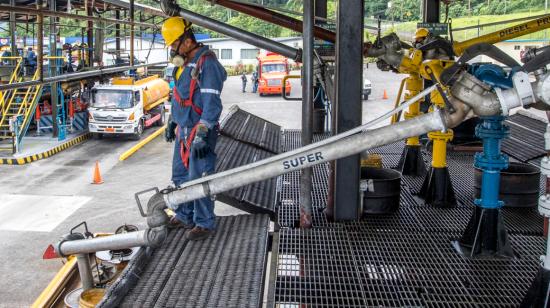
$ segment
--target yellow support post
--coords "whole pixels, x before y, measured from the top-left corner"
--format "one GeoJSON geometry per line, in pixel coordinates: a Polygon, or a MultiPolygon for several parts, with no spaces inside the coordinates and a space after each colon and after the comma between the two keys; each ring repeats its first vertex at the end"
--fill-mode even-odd
{"type": "Polygon", "coordinates": [[[447,142],[451,141],[453,137],[453,132],[450,130],[446,132],[432,132],[428,133],[429,139],[433,142],[432,161],[432,168],[446,168],[446,154],[447,142]]]}
{"type": "MultiPolygon", "coordinates": [[[[426,168],[422,155],[420,142],[418,135],[407,139],[404,149],[399,162],[397,168],[403,175],[421,176],[425,174],[426,168]]],[[[407,91],[405,95],[405,100],[408,100],[415,96],[423,90],[424,86],[423,80],[418,73],[410,73],[408,78],[406,78],[406,84],[405,86],[407,91]]],[[[408,111],[404,113],[404,118],[408,120],[418,116],[421,114],[420,109],[421,100],[410,105],[408,111]]]]}
{"type": "MultiPolygon", "coordinates": [[[[407,78],[406,85],[406,89],[407,91],[405,95],[405,99],[406,101],[410,99],[419,93],[423,90],[423,81],[418,74],[412,74],[407,78]]],[[[405,112],[404,117],[406,120],[411,119],[420,115],[420,104],[422,100],[414,103],[410,105],[407,112],[405,112]]],[[[419,139],[418,135],[407,139],[406,144],[410,146],[416,146],[420,145],[419,139]]]]}

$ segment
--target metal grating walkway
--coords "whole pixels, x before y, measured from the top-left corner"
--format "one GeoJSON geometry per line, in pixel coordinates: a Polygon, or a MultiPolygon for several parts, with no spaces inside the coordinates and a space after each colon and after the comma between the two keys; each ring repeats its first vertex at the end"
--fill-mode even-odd
{"type": "Polygon", "coordinates": [[[122,277],[134,276],[133,282],[126,279],[119,279],[109,288],[102,307],[260,307],[263,300],[263,287],[265,276],[265,266],[267,258],[267,247],[269,220],[266,215],[241,215],[237,216],[218,217],[215,235],[203,241],[191,242],[185,238],[186,231],[182,229],[172,230],[163,246],[155,250],[149,250],[130,262],[122,277]]]}
{"type": "MultiPolygon", "coordinates": [[[[276,177],[265,181],[255,183],[217,195],[218,200],[250,213],[262,213],[269,214],[273,219],[275,215],[276,191],[276,177]]],[[[216,168],[216,173],[234,168],[273,156],[273,154],[245,143],[221,135],[218,139],[216,150],[218,157],[216,168]]]]}
{"type": "Polygon", "coordinates": [[[507,126],[510,127],[510,137],[504,140],[502,144],[502,151],[521,162],[527,162],[530,160],[546,155],[546,152],[544,148],[544,135],[546,128],[546,123],[533,119],[521,114],[516,114],[509,117],[506,121],[507,126]]]}
{"type": "MultiPolygon", "coordinates": [[[[512,307],[518,306],[535,275],[540,263],[539,256],[544,252],[545,242],[541,236],[543,221],[536,209],[503,208],[504,218],[512,245],[519,257],[512,260],[469,260],[455,253],[450,241],[458,238],[468,222],[473,209],[473,153],[458,153],[450,152],[448,163],[459,205],[452,209],[441,209],[426,205],[414,194],[420,187],[423,178],[403,177],[400,210],[393,215],[371,216],[357,222],[336,223],[327,221],[322,211],[326,205],[328,166],[322,165],[314,168],[313,215],[313,229],[305,230],[297,229],[299,214],[299,173],[295,172],[281,176],[278,220],[281,226],[277,248],[276,268],[272,272],[276,274],[272,299],[273,307],[512,307]]],[[[401,142],[374,149],[368,152],[382,154],[384,167],[396,167],[405,143],[401,142]]],[[[300,131],[292,130],[283,132],[283,150],[289,150],[300,146],[300,131]]],[[[430,153],[424,151],[424,158],[428,166],[431,159],[430,153]]],[[[521,122],[525,127],[533,127],[532,119],[528,119],[527,123],[521,122]]],[[[521,148],[514,148],[515,155],[521,155],[521,148]]],[[[317,141],[327,136],[316,136],[317,141]]],[[[520,122],[526,119],[518,117],[520,122]]]]}
{"type": "MultiPolygon", "coordinates": [[[[258,161],[273,156],[280,152],[281,146],[281,127],[276,125],[240,109],[236,105],[231,108],[230,113],[222,120],[220,134],[216,147],[217,159],[216,172],[220,172],[258,161]]],[[[276,191],[277,179],[273,178],[265,181],[255,183],[227,192],[217,195],[218,200],[249,213],[269,214],[271,218],[275,220],[276,191]]]]}
{"type": "Polygon", "coordinates": [[[233,105],[228,114],[223,120],[221,124],[221,134],[254,146],[269,152],[277,154],[281,152],[281,127],[264,119],[238,108],[238,105],[233,105]]]}

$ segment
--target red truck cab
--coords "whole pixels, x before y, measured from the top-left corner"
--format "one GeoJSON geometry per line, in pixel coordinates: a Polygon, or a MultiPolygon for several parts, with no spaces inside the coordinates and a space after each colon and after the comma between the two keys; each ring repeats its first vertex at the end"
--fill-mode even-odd
{"type": "MultiPolygon", "coordinates": [[[[266,52],[268,53],[261,54],[257,57],[258,61],[258,74],[259,82],[258,91],[260,96],[270,94],[282,94],[282,79],[289,74],[288,58],[272,52],[266,52]]],[[[288,96],[291,91],[290,83],[287,79],[285,86],[285,91],[288,96]]]]}

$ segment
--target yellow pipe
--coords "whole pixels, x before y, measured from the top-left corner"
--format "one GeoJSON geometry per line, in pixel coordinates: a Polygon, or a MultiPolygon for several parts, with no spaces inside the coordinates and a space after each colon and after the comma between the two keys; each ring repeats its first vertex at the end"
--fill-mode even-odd
{"type": "Polygon", "coordinates": [[[146,138],[128,150],[123,153],[119,156],[119,161],[123,161],[132,155],[146,144],[158,136],[165,131],[166,127],[167,126],[163,126],[146,138]]]}
{"type": "Polygon", "coordinates": [[[486,43],[493,44],[518,37],[540,31],[545,29],[550,28],[550,15],[546,15],[540,18],[510,27],[491,33],[461,42],[456,42],[453,47],[456,55],[460,55],[470,46],[480,43],[486,43]]]}
{"type": "MultiPolygon", "coordinates": [[[[407,83],[408,78],[404,78],[401,82],[397,97],[394,105],[394,108],[396,108],[400,105],[401,101],[402,94],[406,81],[407,83]]],[[[397,114],[392,115],[391,124],[397,123],[399,121],[398,116],[397,114]]]]}
{"type": "MultiPolygon", "coordinates": [[[[407,92],[405,95],[405,99],[408,100],[418,94],[423,88],[423,81],[418,74],[409,74],[411,75],[407,78],[407,82],[406,86],[407,92]]],[[[420,101],[417,101],[409,106],[408,111],[409,112],[405,112],[404,117],[406,120],[411,119],[420,115],[420,101]]],[[[407,138],[406,143],[409,146],[417,146],[420,144],[418,136],[407,138]]]]}
{"type": "Polygon", "coordinates": [[[53,305],[58,298],[60,294],[66,286],[68,282],[76,272],[76,258],[73,256],[69,256],[68,260],[58,272],[48,285],[42,292],[32,305],[31,307],[34,308],[49,307],[53,305]]]}

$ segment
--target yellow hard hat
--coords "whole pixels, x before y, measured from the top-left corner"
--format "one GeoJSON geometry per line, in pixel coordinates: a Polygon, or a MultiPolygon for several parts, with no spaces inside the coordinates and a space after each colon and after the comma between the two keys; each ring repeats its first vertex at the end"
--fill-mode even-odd
{"type": "Polygon", "coordinates": [[[428,29],[424,28],[418,28],[415,33],[414,38],[416,40],[418,40],[420,38],[424,38],[428,36],[430,32],[429,31],[428,29]]]}
{"type": "Polygon", "coordinates": [[[187,21],[181,17],[170,17],[163,24],[161,29],[161,33],[164,39],[166,47],[168,47],[184,34],[187,31],[191,28],[192,23],[187,21]]]}

